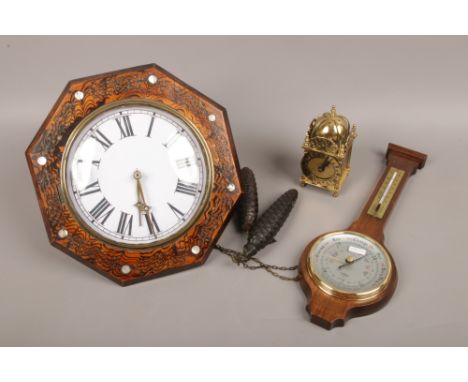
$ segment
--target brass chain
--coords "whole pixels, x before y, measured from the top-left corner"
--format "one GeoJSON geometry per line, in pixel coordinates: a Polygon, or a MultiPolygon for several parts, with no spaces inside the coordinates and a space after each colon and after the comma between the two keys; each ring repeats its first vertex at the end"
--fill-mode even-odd
{"type": "Polygon", "coordinates": [[[290,277],[282,275],[275,271],[279,270],[282,271],[293,271],[298,269],[298,265],[289,267],[267,264],[256,258],[254,256],[250,257],[245,256],[243,253],[223,247],[219,245],[215,245],[215,249],[226,255],[230,257],[233,262],[237,265],[242,265],[246,269],[252,270],[263,269],[279,279],[286,281],[299,281],[299,275],[294,277],[290,277]],[[248,264],[250,260],[258,265],[252,265],[248,264]]]}

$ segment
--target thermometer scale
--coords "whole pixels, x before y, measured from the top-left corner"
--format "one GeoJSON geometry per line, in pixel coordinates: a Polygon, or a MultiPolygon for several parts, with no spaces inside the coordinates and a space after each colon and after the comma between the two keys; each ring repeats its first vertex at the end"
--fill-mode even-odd
{"type": "Polygon", "coordinates": [[[388,206],[394,195],[402,178],[404,175],[404,171],[393,167],[391,167],[388,172],[383,183],[382,184],[368,211],[369,215],[382,219],[388,206]]]}
{"type": "Polygon", "coordinates": [[[343,326],[347,319],[374,312],[382,307],[392,296],[397,284],[397,272],[393,258],[384,245],[384,226],[409,176],[424,167],[427,155],[389,143],[387,151],[387,166],[358,219],[346,230],[327,233],[316,238],[306,247],[300,261],[299,270],[302,288],[308,297],[307,310],[311,317],[311,321],[327,329],[331,329],[336,326],[343,326]]]}

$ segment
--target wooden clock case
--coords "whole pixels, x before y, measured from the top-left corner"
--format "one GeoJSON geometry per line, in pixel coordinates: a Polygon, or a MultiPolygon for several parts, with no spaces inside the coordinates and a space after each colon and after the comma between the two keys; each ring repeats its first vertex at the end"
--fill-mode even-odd
{"type": "Polygon", "coordinates": [[[141,66],[102,74],[70,81],[67,85],[26,151],[26,156],[50,243],[62,251],[123,286],[186,269],[203,264],[227,223],[242,192],[239,177],[239,165],[226,111],[223,107],[155,64],[141,66]],[[183,233],[169,242],[157,246],[139,249],[116,246],[99,239],[81,226],[65,200],[61,187],[62,158],[67,141],[73,131],[84,118],[97,109],[123,100],[139,100],[160,103],[178,113],[193,124],[205,141],[212,159],[213,180],[207,203],[195,222],[183,233]]]}

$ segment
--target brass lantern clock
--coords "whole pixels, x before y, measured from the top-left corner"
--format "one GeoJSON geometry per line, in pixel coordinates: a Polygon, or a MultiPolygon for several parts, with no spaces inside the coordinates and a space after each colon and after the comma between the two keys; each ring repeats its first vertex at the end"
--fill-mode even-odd
{"type": "Polygon", "coordinates": [[[353,141],[357,135],[355,124],[351,127],[347,118],[337,114],[335,106],[332,106],[331,111],[327,112],[313,120],[306,135],[303,147],[304,151],[304,155],[301,162],[301,166],[303,174],[300,179],[301,186],[310,185],[330,191],[335,198],[339,193],[350,171],[350,163],[353,141]]]}

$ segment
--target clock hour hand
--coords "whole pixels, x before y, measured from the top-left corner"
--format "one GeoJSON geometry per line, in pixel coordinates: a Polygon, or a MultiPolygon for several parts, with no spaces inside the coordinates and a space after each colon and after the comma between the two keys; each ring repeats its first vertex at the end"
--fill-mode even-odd
{"type": "Polygon", "coordinates": [[[319,172],[323,172],[330,163],[330,159],[328,156],[319,167],[318,170],[319,172]]]}
{"type": "Polygon", "coordinates": [[[151,207],[147,205],[144,196],[143,189],[141,183],[142,174],[139,170],[135,170],[133,175],[136,181],[137,185],[137,196],[138,200],[135,205],[138,209],[139,213],[139,225],[142,226],[142,215],[145,215],[146,220],[148,224],[150,231],[153,235],[154,231],[153,227],[150,217],[149,219],[149,214],[151,207]]]}

